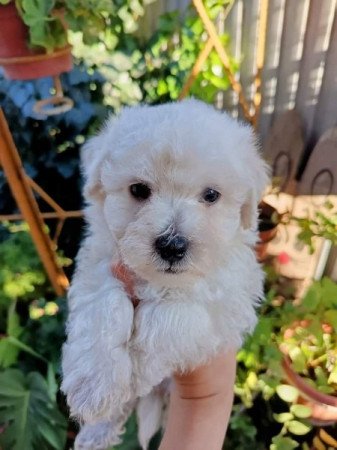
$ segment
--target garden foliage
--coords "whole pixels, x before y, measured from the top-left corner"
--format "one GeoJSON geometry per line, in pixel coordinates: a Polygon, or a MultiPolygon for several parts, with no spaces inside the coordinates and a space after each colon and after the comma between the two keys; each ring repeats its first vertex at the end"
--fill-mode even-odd
{"type": "MultiPolygon", "coordinates": [[[[137,20],[143,13],[143,2],[129,0],[115,2],[79,2],[75,0],[66,4],[65,17],[69,24],[69,38],[74,47],[76,62],[74,70],[61,76],[64,93],[74,100],[74,108],[65,114],[46,118],[33,113],[34,102],[53,94],[52,79],[43,79],[32,81],[10,81],[0,77],[0,104],[4,111],[27,173],[65,209],[76,210],[82,207],[79,165],[79,150],[84,141],[104,120],[110,112],[118,111],[123,105],[145,102],[157,103],[177,98],[184,81],[205,39],[200,20],[190,8],[184,17],[175,12],[162,16],[155,34],[146,40],[133,34],[139,26],[137,20]]],[[[0,396],[0,447],[17,449],[63,449],[70,445],[75,427],[73,423],[67,423],[67,411],[64,398],[57,391],[60,375],[60,352],[64,336],[66,305],[65,298],[55,299],[25,225],[7,224],[0,228],[0,331],[1,335],[0,348],[1,385],[0,396]]],[[[30,28],[31,45],[46,47],[47,51],[65,44],[63,32],[58,15],[49,18],[53,6],[62,6],[63,2],[22,0],[17,2],[26,23],[30,28]]],[[[228,88],[228,83],[217,57],[212,53],[212,61],[206,65],[193,90],[195,95],[212,101],[217,90],[228,88]]],[[[59,241],[59,248],[67,257],[73,259],[78,248],[82,223],[79,219],[68,220],[59,241]]],[[[0,177],[0,212],[5,213],[18,212],[2,171],[0,177]]],[[[128,425],[122,449],[138,449],[134,417],[128,425]]],[[[216,16],[222,3],[208,0],[207,5],[212,16],[216,16]]],[[[52,234],[55,226],[53,221],[46,221],[52,234]]],[[[41,209],[48,210],[48,206],[38,197],[41,209]]],[[[73,269],[72,265],[66,271],[70,276],[73,269]]],[[[227,43],[227,36],[222,36],[223,43],[227,43]]]]}
{"type": "MultiPolygon", "coordinates": [[[[144,3],[138,0],[56,2],[41,0],[23,0],[19,2],[27,13],[26,23],[36,26],[31,36],[33,43],[51,49],[56,43],[48,39],[55,39],[54,23],[46,19],[52,7],[67,4],[66,18],[70,25],[69,37],[77,63],[73,71],[61,77],[65,94],[74,100],[74,108],[65,114],[47,118],[33,113],[33,106],[36,100],[50,96],[53,92],[51,80],[43,79],[32,82],[10,81],[0,78],[0,104],[5,113],[28,175],[35,180],[66,210],[76,210],[82,208],[79,150],[84,141],[102,123],[109,113],[118,111],[122,106],[144,102],[154,104],[177,99],[188,74],[207,39],[201,21],[190,7],[185,14],[170,12],[160,18],[156,31],[147,39],[142,36],[138,19],[144,14],[144,3]]],[[[0,232],[0,448],[17,450],[36,449],[62,450],[71,446],[77,426],[69,420],[65,400],[58,391],[60,376],[60,356],[66,316],[66,300],[54,296],[31,240],[25,224],[1,224],[0,232]]],[[[239,352],[235,402],[224,450],[269,449],[274,450],[309,449],[316,430],[308,418],[308,410],[298,403],[298,391],[284,381],[281,365],[282,353],[279,346],[285,346],[297,371],[322,391],[331,393],[336,391],[336,342],[337,324],[336,309],[337,287],[329,280],[315,283],[299,307],[294,303],[291,292],[280,292],[277,275],[268,269],[267,284],[267,301],[261,308],[259,322],[253,336],[248,338],[243,349],[239,352]],[[310,366],[313,361],[318,362],[314,369],[310,366]]],[[[208,102],[215,102],[219,91],[228,90],[229,84],[218,56],[213,51],[193,84],[191,94],[208,102]]],[[[67,222],[59,241],[60,259],[66,264],[75,257],[81,237],[82,220],[72,219],[67,222]]],[[[324,228],[333,236],[336,222],[326,222],[326,218],[319,216],[312,222],[302,222],[303,237],[307,243],[324,228]]],[[[3,215],[18,211],[3,175],[0,171],[0,210],[3,215]]],[[[119,450],[137,450],[136,423],[132,417],[119,450]]],[[[228,1],[205,0],[209,15],[214,19],[228,1]]],[[[52,234],[56,223],[47,220],[48,228],[52,234]]],[[[226,47],[229,37],[224,33],[220,39],[226,47]]],[[[232,70],[236,71],[239,62],[231,59],[232,70]]],[[[46,211],[49,207],[38,197],[41,208],[46,211]]],[[[73,269],[72,264],[64,269],[70,277],[73,269]]]]}

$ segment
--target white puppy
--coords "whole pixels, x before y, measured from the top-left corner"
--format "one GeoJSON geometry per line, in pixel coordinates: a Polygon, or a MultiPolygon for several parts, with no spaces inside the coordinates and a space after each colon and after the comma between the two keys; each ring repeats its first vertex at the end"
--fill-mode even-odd
{"type": "Polygon", "coordinates": [[[263,275],[254,253],[257,223],[257,205],[268,178],[265,164],[258,153],[252,129],[196,100],[151,107],[145,106],[124,109],[120,115],[109,120],[100,134],[89,141],[83,152],[83,164],[86,181],[84,193],[87,201],[86,218],[89,225],[88,234],[78,255],[77,270],[69,292],[68,338],[63,350],[63,390],[66,394],[72,415],[84,423],[76,444],[77,449],[103,449],[118,442],[126,420],[139,398],[140,434],[141,445],[145,448],[159,421],[160,407],[154,388],[175,371],[186,371],[206,362],[216,353],[241,346],[243,335],[253,329],[256,320],[254,308],[262,296],[263,275]],[[135,275],[135,294],[140,301],[135,311],[123,284],[111,274],[111,265],[122,263],[135,275]]]}

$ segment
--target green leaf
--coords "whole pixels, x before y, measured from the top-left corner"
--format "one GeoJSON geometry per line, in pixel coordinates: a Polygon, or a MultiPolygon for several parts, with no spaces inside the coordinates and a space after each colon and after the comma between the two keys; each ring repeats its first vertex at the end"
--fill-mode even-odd
{"type": "Polygon", "coordinates": [[[40,355],[34,350],[32,348],[20,341],[16,338],[14,336],[10,336],[6,339],[8,339],[8,343],[9,342],[19,349],[24,351],[41,360],[45,362],[47,362],[45,358],[40,355]]]}
{"type": "Polygon", "coordinates": [[[320,302],[320,289],[317,289],[317,286],[313,285],[308,291],[305,296],[301,304],[306,311],[309,312],[317,310],[317,308],[320,302]]]}
{"type": "Polygon", "coordinates": [[[288,431],[289,430],[292,434],[299,435],[304,435],[308,433],[311,429],[312,427],[308,424],[295,420],[291,421],[287,424],[288,431]]]}
{"type": "Polygon", "coordinates": [[[316,380],[317,385],[322,386],[327,386],[328,382],[328,375],[326,371],[320,366],[318,366],[314,368],[314,372],[316,380]]]}
{"type": "Polygon", "coordinates": [[[286,412],[285,413],[275,414],[273,414],[273,416],[278,423],[284,423],[289,421],[293,419],[294,419],[294,415],[292,413],[286,412]]]}
{"type": "Polygon", "coordinates": [[[0,410],[0,423],[5,424],[4,430],[0,435],[0,445],[4,448],[10,448],[13,450],[34,450],[38,448],[51,448],[57,450],[63,450],[65,445],[67,424],[65,419],[59,411],[55,402],[51,401],[48,391],[47,385],[43,377],[38,372],[31,372],[27,376],[18,370],[14,369],[8,369],[0,374],[0,403],[2,407],[0,410]]]}
{"type": "Polygon", "coordinates": [[[322,287],[321,294],[325,305],[336,306],[337,306],[337,283],[333,281],[329,278],[326,277],[322,279],[321,284],[322,287]]]}
{"type": "Polygon", "coordinates": [[[16,301],[12,300],[8,308],[7,319],[7,336],[0,339],[0,367],[6,368],[16,363],[19,352],[19,350],[15,344],[11,341],[13,337],[15,339],[21,335],[23,329],[19,323],[19,317],[15,311],[16,305],[16,301]]]}
{"type": "MultiPolygon", "coordinates": [[[[1,268],[0,275],[0,299],[14,302],[11,307],[14,312],[16,299],[25,301],[36,298],[37,288],[45,283],[45,275],[43,272],[42,266],[27,229],[23,228],[16,230],[9,228],[11,233],[7,239],[0,244],[0,264],[1,268]]],[[[9,316],[12,313],[8,311],[9,316]]]]}
{"type": "Polygon", "coordinates": [[[284,385],[281,385],[277,386],[276,391],[280,398],[286,402],[292,403],[293,402],[297,401],[299,394],[298,390],[294,387],[289,385],[282,384],[284,385]]]}
{"type": "Polygon", "coordinates": [[[290,410],[293,415],[299,418],[308,418],[311,416],[312,412],[310,407],[304,405],[300,405],[296,404],[297,405],[291,405],[290,410]]]}
{"type": "Polygon", "coordinates": [[[47,378],[48,391],[51,399],[54,401],[56,401],[56,395],[58,388],[58,386],[56,380],[54,368],[52,363],[48,363],[47,378]]]}
{"type": "Polygon", "coordinates": [[[329,375],[328,382],[330,384],[337,384],[337,370],[335,370],[329,375]]]}
{"type": "Polygon", "coordinates": [[[270,447],[270,450],[292,450],[298,447],[299,445],[297,442],[292,439],[288,437],[281,436],[277,436],[272,439],[272,443],[270,447]]]}
{"type": "Polygon", "coordinates": [[[133,12],[135,14],[139,16],[143,16],[144,14],[144,9],[142,5],[139,0],[130,0],[130,8],[133,12]]]}
{"type": "Polygon", "coordinates": [[[159,80],[158,83],[157,89],[157,93],[160,97],[161,96],[165,94],[169,91],[166,83],[165,80],[159,80]]]}
{"type": "Polygon", "coordinates": [[[52,14],[52,12],[55,6],[55,0],[22,0],[21,7],[21,15],[24,22],[29,28],[30,44],[34,46],[40,46],[44,48],[49,52],[56,48],[64,46],[67,42],[65,29],[59,18],[52,14]]]}
{"type": "Polygon", "coordinates": [[[52,9],[55,4],[55,0],[22,0],[22,6],[24,13],[24,20],[27,25],[35,24],[42,21],[46,20],[50,14],[52,9]]]}
{"type": "Polygon", "coordinates": [[[268,317],[262,317],[264,316],[260,317],[259,321],[254,331],[253,335],[253,339],[262,341],[260,342],[266,344],[270,342],[270,337],[272,333],[273,324],[272,323],[271,319],[268,317]]]}
{"type": "Polygon", "coordinates": [[[17,313],[15,311],[16,305],[16,301],[12,301],[8,309],[7,328],[7,335],[15,337],[19,337],[23,330],[19,323],[19,317],[17,313]]]}
{"type": "Polygon", "coordinates": [[[19,349],[9,341],[8,337],[4,337],[6,338],[1,338],[0,343],[0,367],[5,368],[6,368],[16,363],[19,352],[19,349]]]}
{"type": "Polygon", "coordinates": [[[307,365],[307,361],[304,355],[299,347],[294,347],[289,350],[289,355],[292,361],[293,365],[294,368],[296,372],[302,372],[306,369],[307,365]]]}

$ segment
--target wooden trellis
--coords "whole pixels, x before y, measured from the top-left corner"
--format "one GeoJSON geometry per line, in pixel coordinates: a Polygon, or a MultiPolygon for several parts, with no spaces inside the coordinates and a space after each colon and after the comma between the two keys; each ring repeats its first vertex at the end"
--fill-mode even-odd
{"type": "MultiPolygon", "coordinates": [[[[52,285],[58,296],[64,294],[69,283],[62,269],[57,262],[56,251],[57,241],[65,220],[71,217],[78,217],[82,216],[82,211],[65,211],[39,186],[25,173],[22,162],[11,135],[4,114],[0,108],[0,161],[21,214],[7,215],[0,216],[0,220],[27,220],[33,240],[52,285]],[[53,239],[47,234],[44,219],[58,219],[55,235],[53,239]],[[40,212],[34,193],[40,195],[53,210],[53,212],[40,212]]],[[[241,83],[231,70],[228,55],[221,42],[215,26],[208,16],[202,0],[193,0],[193,4],[203,23],[208,35],[208,39],[195,64],[181,92],[180,99],[184,98],[188,93],[194,81],[213,48],[217,52],[233,90],[237,94],[240,106],[247,121],[256,125],[261,99],[260,91],[261,81],[261,71],[263,66],[265,42],[266,20],[269,0],[261,0],[261,6],[259,28],[258,50],[256,60],[257,69],[255,78],[256,92],[252,102],[248,102],[245,97],[241,83]]]]}
{"type": "MultiPolygon", "coordinates": [[[[57,295],[63,295],[68,284],[68,281],[62,269],[57,263],[55,251],[55,247],[46,231],[45,225],[36,201],[33,194],[32,185],[24,170],[19,154],[16,148],[4,115],[0,108],[0,161],[12,192],[23,217],[28,223],[32,237],[42,262],[54,289],[57,295]]],[[[34,182],[33,186],[37,187],[34,182]]]]}
{"type": "MultiPolygon", "coordinates": [[[[204,25],[205,29],[208,34],[208,39],[203,49],[200,53],[182,90],[179,99],[182,99],[188,95],[190,89],[212,50],[214,48],[222,63],[226,74],[230,82],[232,90],[237,94],[239,103],[242,109],[243,115],[247,121],[256,126],[261,102],[261,74],[263,66],[268,6],[268,0],[261,0],[259,28],[257,48],[255,83],[256,87],[255,94],[252,105],[250,105],[245,97],[241,83],[236,78],[230,67],[229,57],[221,42],[215,26],[208,16],[202,0],[193,0],[193,3],[204,25]]],[[[233,2],[226,8],[224,20],[225,20],[234,2],[233,2]]]]}

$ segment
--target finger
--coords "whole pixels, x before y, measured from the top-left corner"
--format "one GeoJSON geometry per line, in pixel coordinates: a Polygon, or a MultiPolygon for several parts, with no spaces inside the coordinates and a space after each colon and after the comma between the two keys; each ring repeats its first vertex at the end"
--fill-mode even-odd
{"type": "Polygon", "coordinates": [[[134,294],[133,283],[133,278],[130,272],[126,267],[126,266],[121,263],[119,263],[111,267],[113,275],[124,284],[125,289],[132,298],[134,294]]]}

